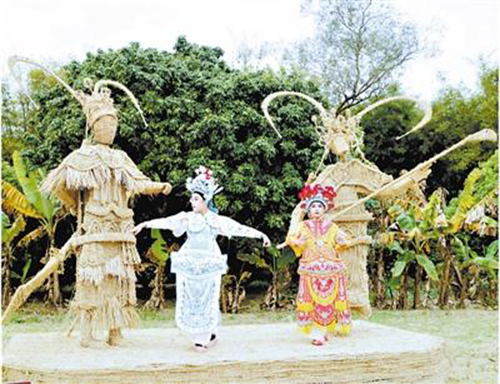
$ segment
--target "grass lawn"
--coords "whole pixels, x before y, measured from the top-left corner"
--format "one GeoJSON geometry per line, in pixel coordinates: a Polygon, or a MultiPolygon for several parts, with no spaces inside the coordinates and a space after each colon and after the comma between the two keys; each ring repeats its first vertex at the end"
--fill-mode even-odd
{"type": "MultiPolygon", "coordinates": [[[[392,311],[375,311],[370,321],[380,324],[441,337],[446,341],[446,350],[449,363],[449,383],[497,383],[498,361],[498,311],[488,310],[468,309],[447,311],[441,310],[392,311]]],[[[50,332],[68,329],[70,324],[66,310],[56,310],[47,308],[40,304],[31,304],[25,306],[12,317],[12,321],[3,328],[3,343],[7,342],[13,333],[24,332],[50,332]]],[[[293,312],[272,312],[259,310],[257,305],[249,305],[244,308],[241,314],[223,314],[223,321],[224,325],[282,322],[293,322],[293,312]]],[[[173,303],[169,302],[168,306],[165,310],[157,311],[143,309],[139,311],[141,319],[141,328],[175,327],[173,303]]]]}

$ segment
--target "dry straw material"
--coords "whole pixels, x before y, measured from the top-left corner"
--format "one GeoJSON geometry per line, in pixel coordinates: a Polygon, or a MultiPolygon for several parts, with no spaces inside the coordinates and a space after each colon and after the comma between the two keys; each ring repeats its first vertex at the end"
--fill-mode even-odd
{"type": "Polygon", "coordinates": [[[203,354],[194,352],[190,343],[175,328],[130,330],[125,333],[126,339],[121,346],[113,348],[102,344],[90,351],[80,348],[76,339],[53,333],[14,335],[6,346],[4,356],[4,380],[29,379],[41,383],[189,383],[195,382],[218,383],[236,382],[251,383],[273,382],[292,383],[367,383],[380,381],[386,383],[444,383],[448,366],[444,353],[444,342],[438,338],[355,320],[352,334],[347,337],[333,339],[324,347],[315,347],[289,323],[258,325],[225,326],[220,329],[220,343],[203,354]]]}

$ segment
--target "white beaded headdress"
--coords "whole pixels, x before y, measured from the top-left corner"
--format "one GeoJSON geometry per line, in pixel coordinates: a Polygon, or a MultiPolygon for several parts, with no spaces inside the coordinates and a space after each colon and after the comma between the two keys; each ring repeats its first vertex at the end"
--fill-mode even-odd
{"type": "Polygon", "coordinates": [[[215,194],[219,193],[223,188],[218,185],[216,179],[212,176],[212,172],[210,169],[203,166],[200,166],[196,171],[197,176],[194,178],[189,177],[186,181],[186,188],[192,193],[200,193],[203,197],[206,202],[211,201],[215,194]]]}

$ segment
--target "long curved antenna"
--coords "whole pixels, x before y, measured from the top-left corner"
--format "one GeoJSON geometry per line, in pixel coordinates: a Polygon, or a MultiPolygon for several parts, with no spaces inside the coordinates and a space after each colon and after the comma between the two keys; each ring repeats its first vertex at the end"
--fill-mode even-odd
{"type": "MultiPolygon", "coordinates": [[[[72,88],[54,72],[48,68],[30,59],[24,57],[18,56],[12,56],[8,58],[8,65],[11,72],[16,80],[22,88],[21,82],[14,68],[17,63],[21,62],[32,65],[39,68],[43,70],[55,78],[58,82],[62,84],[66,90],[70,92],[71,95],[80,102],[82,102],[78,95],[76,91],[72,88]]],[[[33,102],[33,100],[29,99],[33,102]]]]}
{"type": "Polygon", "coordinates": [[[268,107],[271,101],[278,97],[285,96],[297,96],[305,99],[314,105],[319,111],[322,117],[327,113],[321,104],[311,97],[304,94],[298,92],[288,91],[279,91],[281,92],[276,92],[269,95],[262,101],[261,107],[263,111],[266,118],[281,140],[282,136],[274,124],[270,115],[268,111],[268,107]]]}
{"type": "Polygon", "coordinates": [[[366,114],[370,112],[376,108],[382,105],[393,101],[402,100],[406,100],[411,101],[417,103],[420,108],[425,111],[424,116],[418,124],[414,126],[411,130],[400,136],[395,139],[398,140],[404,137],[409,134],[414,132],[426,125],[430,121],[432,117],[432,108],[430,104],[422,102],[414,98],[407,96],[396,96],[381,100],[371,105],[360,112],[355,116],[360,119],[366,114]]]}
{"type": "Polygon", "coordinates": [[[125,92],[125,93],[130,99],[135,107],[138,111],[140,115],[145,126],[145,127],[149,127],[146,121],[143,113],[136,98],[128,88],[122,84],[116,81],[110,80],[99,80],[99,81],[95,83],[93,92],[95,93],[99,92],[100,88],[101,88],[107,85],[110,85],[120,89],[125,92]]]}

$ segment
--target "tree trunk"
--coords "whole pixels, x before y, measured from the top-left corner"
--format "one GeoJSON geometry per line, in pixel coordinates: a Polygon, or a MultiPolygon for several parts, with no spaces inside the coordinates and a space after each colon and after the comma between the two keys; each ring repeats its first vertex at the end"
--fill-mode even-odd
{"type": "Polygon", "coordinates": [[[221,308],[221,312],[223,313],[227,313],[227,299],[226,290],[224,286],[221,286],[220,296],[221,308]]]}
{"type": "Polygon", "coordinates": [[[415,284],[414,293],[414,303],[413,308],[417,310],[420,306],[420,287],[422,271],[422,267],[418,264],[416,266],[415,284]]]}
{"type": "MultiPolygon", "coordinates": [[[[59,307],[61,303],[61,294],[59,280],[59,268],[50,276],[48,284],[49,294],[49,299],[50,303],[54,305],[55,307],[59,307]]],[[[57,251],[54,246],[54,242],[52,238],[49,245],[49,249],[46,257],[48,263],[53,252],[53,251],[57,251]]]]}
{"type": "Polygon", "coordinates": [[[165,265],[157,265],[155,275],[153,282],[153,289],[149,300],[145,303],[144,307],[154,309],[163,309],[165,306],[165,296],[163,283],[165,274],[165,265]]]}
{"type": "Polygon", "coordinates": [[[278,307],[278,303],[279,297],[277,276],[273,275],[271,283],[268,288],[265,294],[264,301],[264,306],[266,309],[270,309],[274,310],[278,307]]]}
{"type": "Polygon", "coordinates": [[[462,283],[460,291],[459,306],[461,309],[465,308],[465,301],[467,297],[468,285],[468,279],[467,274],[464,274],[464,276],[462,276],[462,283]]]}
{"type": "Polygon", "coordinates": [[[439,241],[440,247],[439,247],[442,253],[444,261],[442,276],[439,286],[439,305],[442,310],[448,306],[450,283],[451,281],[451,267],[452,257],[449,251],[446,247],[445,239],[441,241],[443,242],[439,241]]]}
{"type": "Polygon", "coordinates": [[[441,309],[446,308],[448,303],[448,297],[450,281],[450,274],[451,260],[447,252],[445,250],[445,260],[443,268],[443,273],[442,278],[440,282],[439,299],[439,305],[441,309]]]}
{"type": "Polygon", "coordinates": [[[383,250],[380,250],[378,259],[377,264],[377,272],[375,292],[376,292],[376,308],[383,308],[385,300],[385,296],[384,275],[384,254],[383,250]]]}
{"type": "Polygon", "coordinates": [[[11,297],[10,271],[11,255],[11,250],[9,246],[6,246],[3,250],[4,258],[2,262],[2,273],[3,277],[2,290],[2,301],[4,308],[9,304],[11,297]]]}
{"type": "Polygon", "coordinates": [[[404,272],[401,275],[401,279],[399,295],[399,308],[402,309],[407,309],[407,277],[404,272]]]}

